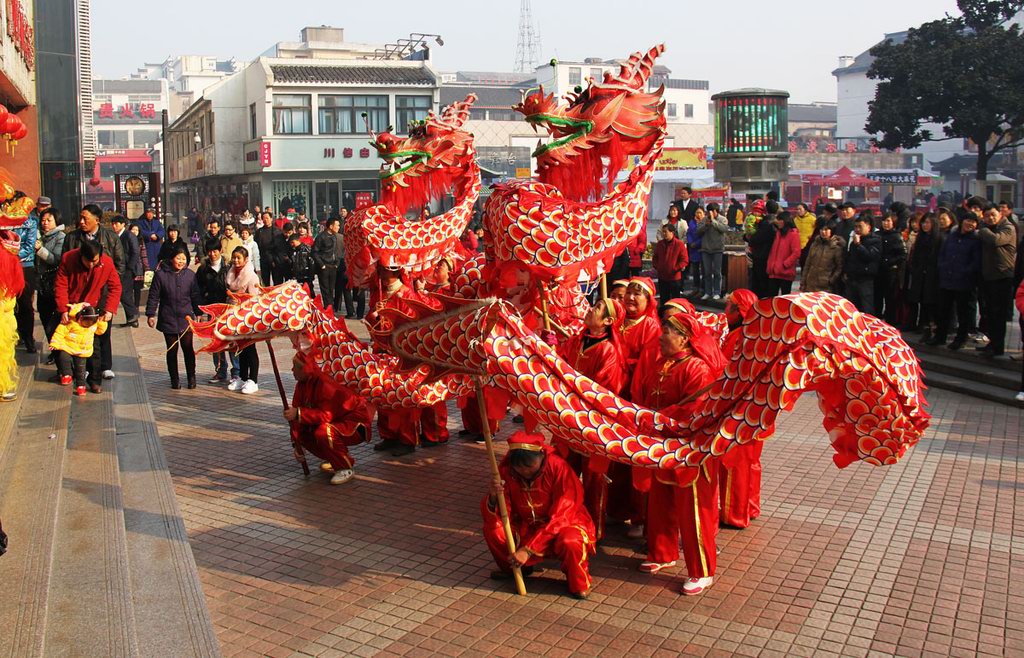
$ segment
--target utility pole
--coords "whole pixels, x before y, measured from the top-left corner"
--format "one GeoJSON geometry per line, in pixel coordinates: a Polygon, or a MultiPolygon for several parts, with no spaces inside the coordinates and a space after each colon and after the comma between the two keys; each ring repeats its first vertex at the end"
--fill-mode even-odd
{"type": "Polygon", "coordinates": [[[165,219],[169,210],[169,189],[170,185],[169,176],[168,152],[169,148],[168,137],[168,109],[163,109],[161,113],[162,128],[161,135],[162,146],[161,153],[162,175],[162,204],[161,213],[157,216],[165,219]]]}
{"type": "Polygon", "coordinates": [[[532,72],[536,67],[540,54],[539,33],[533,22],[530,0],[521,0],[520,5],[519,31],[515,55],[515,62],[514,71],[519,72],[532,72]]]}

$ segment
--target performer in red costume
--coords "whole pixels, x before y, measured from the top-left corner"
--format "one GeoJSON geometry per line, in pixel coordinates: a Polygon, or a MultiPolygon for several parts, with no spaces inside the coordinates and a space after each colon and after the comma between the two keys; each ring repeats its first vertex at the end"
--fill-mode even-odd
{"type": "MultiPolygon", "coordinates": [[[[436,447],[446,444],[450,437],[447,425],[448,417],[447,402],[440,402],[430,407],[423,408],[421,412],[421,427],[420,446],[425,447],[436,447]]],[[[425,281],[425,289],[430,292],[446,295],[450,293],[450,275],[454,268],[454,260],[450,257],[443,257],[438,261],[430,278],[425,281]]]]}
{"type": "MultiPolygon", "coordinates": [[[[672,471],[657,473],[651,484],[647,512],[648,556],[639,569],[652,574],[676,564],[681,540],[689,577],[683,587],[684,595],[700,594],[712,583],[716,567],[716,535],[718,523],[718,502],[717,463],[711,462],[692,483],[679,487],[672,471]]],[[[681,420],[692,416],[706,400],[705,388],[723,371],[724,359],[714,340],[694,316],[671,308],[666,309],[660,339],[660,357],[655,360],[645,360],[633,380],[633,400],[681,420]]]]}
{"type": "Polygon", "coordinates": [[[292,372],[297,382],[291,406],[284,410],[284,417],[290,424],[292,440],[322,460],[321,470],[333,473],[331,485],[343,484],[354,476],[353,461],[346,447],[369,440],[369,427],[372,420],[372,409],[363,399],[335,383],[332,378],[322,373],[310,356],[298,351],[293,358],[292,372]]]}
{"type": "MultiPolygon", "coordinates": [[[[626,313],[626,317],[620,329],[623,356],[625,361],[626,379],[623,389],[625,397],[629,397],[633,378],[639,362],[646,352],[656,352],[661,329],[658,320],[656,290],[653,280],[646,277],[633,277],[628,283],[623,303],[626,313]]],[[[627,533],[630,538],[642,538],[646,503],[646,487],[634,488],[632,469],[627,465],[616,462],[609,467],[609,476],[613,482],[609,485],[607,512],[612,518],[631,521],[631,527],[627,533]]]]}
{"type": "MultiPolygon", "coordinates": [[[[620,394],[626,379],[625,363],[621,347],[619,330],[625,317],[625,311],[621,303],[612,299],[597,301],[584,319],[585,328],[558,348],[561,355],[576,371],[616,394],[620,394]]],[[[595,523],[596,533],[595,540],[599,541],[603,538],[605,511],[607,500],[609,460],[605,457],[591,456],[580,459],[580,469],[582,473],[586,507],[595,523]]],[[[570,460],[570,452],[565,444],[560,442],[555,444],[561,456],[570,460]]]]}
{"type": "MultiPolygon", "coordinates": [[[[377,451],[388,451],[395,457],[407,455],[415,451],[418,442],[421,410],[414,408],[378,409],[378,430],[381,440],[373,449],[377,451]]],[[[389,268],[378,264],[376,272],[379,286],[372,290],[370,301],[371,312],[366,316],[367,323],[374,328],[381,320],[380,311],[386,308],[392,308],[413,315],[413,310],[404,300],[423,301],[423,297],[403,283],[400,268],[389,268]]]]}
{"type": "MultiPolygon", "coordinates": [[[[722,525],[735,528],[747,528],[751,521],[760,515],[760,498],[762,467],[760,461],[763,445],[762,441],[754,441],[746,445],[738,446],[722,457],[721,464],[723,470],[720,474],[720,521],[722,525]]],[[[742,324],[754,317],[753,305],[759,300],[751,290],[737,289],[728,294],[725,310],[730,329],[723,351],[731,358],[742,335],[742,324]]]]}
{"type": "Polygon", "coordinates": [[[618,301],[624,302],[626,291],[629,284],[629,279],[620,279],[612,282],[609,288],[609,297],[618,301]]]}
{"type": "Polygon", "coordinates": [[[656,290],[653,281],[646,277],[634,277],[629,281],[623,303],[627,315],[621,329],[622,342],[627,371],[627,391],[638,363],[646,348],[656,348],[661,329],[658,322],[656,290]]]}
{"type": "Polygon", "coordinates": [[[513,564],[522,567],[525,575],[532,573],[532,567],[546,557],[558,558],[566,575],[570,594],[581,599],[588,597],[591,584],[588,560],[595,552],[593,522],[583,503],[583,490],[579,479],[566,462],[549,446],[544,446],[544,436],[518,432],[509,438],[509,450],[498,467],[503,481],[492,480],[490,494],[482,500],[483,532],[485,539],[499,569],[491,574],[494,579],[510,578],[513,564]],[[497,507],[498,495],[505,495],[513,533],[518,539],[516,552],[511,557],[497,507]]]}

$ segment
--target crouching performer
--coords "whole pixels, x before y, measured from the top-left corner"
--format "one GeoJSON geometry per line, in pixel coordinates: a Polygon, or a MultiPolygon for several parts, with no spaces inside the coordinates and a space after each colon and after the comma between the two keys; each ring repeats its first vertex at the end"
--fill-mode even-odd
{"type": "Polygon", "coordinates": [[[339,386],[319,369],[310,355],[298,351],[293,360],[292,372],[297,382],[291,406],[284,410],[284,418],[289,421],[292,441],[322,460],[321,470],[333,473],[331,485],[343,484],[354,476],[353,466],[354,462],[346,447],[369,440],[369,427],[372,420],[372,408],[360,397],[339,386]]]}
{"type": "Polygon", "coordinates": [[[522,568],[524,577],[533,572],[533,566],[547,557],[559,559],[567,579],[570,595],[583,600],[589,595],[591,583],[588,560],[595,553],[594,524],[584,505],[584,493],[579,478],[565,461],[549,446],[544,445],[544,438],[540,435],[518,432],[509,438],[509,450],[498,467],[504,483],[493,481],[489,495],[482,502],[485,539],[499,569],[491,574],[494,579],[511,578],[513,563],[522,568]],[[505,495],[513,534],[517,540],[516,552],[510,555],[497,505],[497,495],[505,495]]]}

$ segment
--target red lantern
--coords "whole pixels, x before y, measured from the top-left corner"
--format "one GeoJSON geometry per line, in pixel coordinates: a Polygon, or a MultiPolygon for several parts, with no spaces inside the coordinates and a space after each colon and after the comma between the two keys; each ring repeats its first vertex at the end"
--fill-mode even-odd
{"type": "Polygon", "coordinates": [[[23,122],[20,127],[12,134],[12,139],[16,140],[20,140],[26,137],[28,133],[28,128],[23,122]]]}
{"type": "Polygon", "coordinates": [[[4,106],[0,104],[0,124],[1,126],[9,114],[8,109],[4,106]]]}
{"type": "Polygon", "coordinates": [[[17,116],[9,113],[3,123],[2,128],[2,133],[6,135],[10,135],[17,131],[18,127],[23,124],[17,116]]]}

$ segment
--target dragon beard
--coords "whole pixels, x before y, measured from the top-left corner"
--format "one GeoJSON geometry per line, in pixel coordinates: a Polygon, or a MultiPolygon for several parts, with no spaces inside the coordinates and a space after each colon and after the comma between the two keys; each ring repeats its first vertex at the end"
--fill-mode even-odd
{"type": "Polygon", "coordinates": [[[555,187],[560,190],[565,198],[580,202],[593,201],[599,199],[611,189],[617,175],[624,167],[628,153],[619,135],[614,133],[608,140],[593,147],[582,151],[572,157],[569,164],[550,166],[541,170],[539,177],[541,182],[555,187]]]}
{"type": "Polygon", "coordinates": [[[404,214],[410,210],[425,206],[433,200],[441,199],[449,193],[458,196],[460,192],[456,187],[463,172],[460,168],[446,166],[422,175],[406,176],[402,178],[403,186],[394,181],[389,184],[386,180],[382,186],[381,203],[397,214],[404,214]]]}

